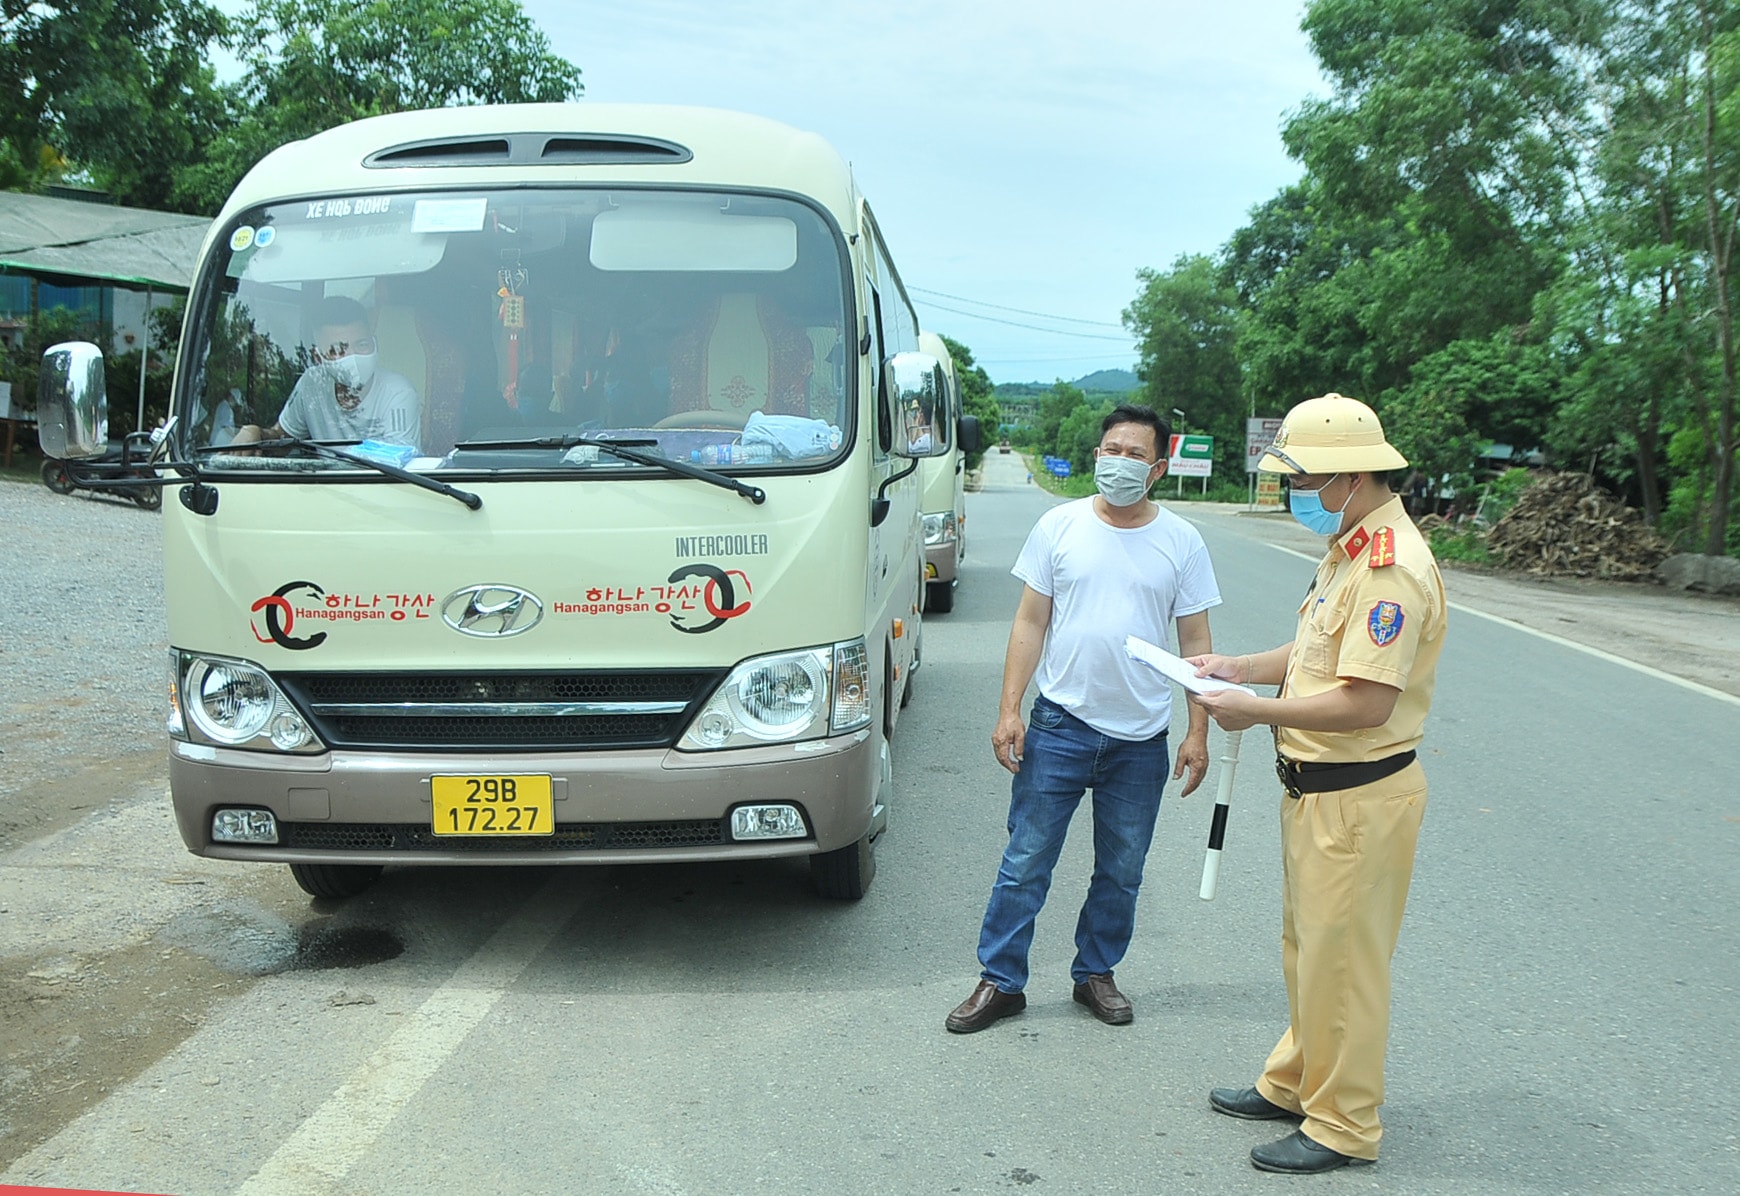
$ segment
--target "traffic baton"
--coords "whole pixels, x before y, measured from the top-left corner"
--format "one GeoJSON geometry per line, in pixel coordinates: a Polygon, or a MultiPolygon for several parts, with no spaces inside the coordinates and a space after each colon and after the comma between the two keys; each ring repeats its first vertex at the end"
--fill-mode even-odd
{"type": "Polygon", "coordinates": [[[1242,731],[1227,732],[1224,755],[1220,759],[1221,766],[1212,823],[1209,834],[1199,895],[1202,900],[1212,900],[1215,896],[1234,775],[1238,762],[1242,731]]]}

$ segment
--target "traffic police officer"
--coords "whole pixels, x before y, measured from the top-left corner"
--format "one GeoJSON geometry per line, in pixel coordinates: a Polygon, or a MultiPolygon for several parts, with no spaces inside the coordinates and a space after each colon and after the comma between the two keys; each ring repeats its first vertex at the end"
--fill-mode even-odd
{"type": "Polygon", "coordinates": [[[1294,641],[1259,654],[1193,657],[1200,675],[1281,688],[1273,699],[1230,689],[1199,698],[1226,731],[1265,723],[1274,726],[1282,784],[1283,962],[1290,1022],[1252,1089],[1214,1089],[1209,1103],[1218,1112],[1245,1119],[1303,1119],[1293,1135],[1251,1150],[1252,1164],[1266,1171],[1307,1173],[1376,1160],[1390,1001],[1390,964],[1404,909],[1428,787],[1416,757],[1447,625],[1443,584],[1429,548],[1387,483],[1387,474],[1408,464],[1386,440],[1376,414],[1362,402],[1333,393],[1305,401],[1291,410],[1258,469],[1288,475],[1290,509],[1301,524],[1330,538],[1326,554],[1300,608],[1294,641]]]}

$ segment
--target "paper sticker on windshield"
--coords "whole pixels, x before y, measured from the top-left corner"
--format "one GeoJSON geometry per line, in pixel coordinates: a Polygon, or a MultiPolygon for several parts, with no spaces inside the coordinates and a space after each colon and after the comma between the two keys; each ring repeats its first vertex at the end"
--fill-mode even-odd
{"type": "Polygon", "coordinates": [[[229,240],[229,247],[234,252],[241,252],[254,243],[254,227],[244,225],[234,230],[229,240]]]}
{"type": "Polygon", "coordinates": [[[413,210],[412,233],[445,233],[478,231],[483,228],[486,215],[487,199],[479,198],[433,200],[423,199],[417,201],[413,210]]]}
{"type": "Polygon", "coordinates": [[[275,229],[271,226],[262,226],[254,233],[254,243],[257,248],[264,249],[270,246],[275,241],[275,229]]]}

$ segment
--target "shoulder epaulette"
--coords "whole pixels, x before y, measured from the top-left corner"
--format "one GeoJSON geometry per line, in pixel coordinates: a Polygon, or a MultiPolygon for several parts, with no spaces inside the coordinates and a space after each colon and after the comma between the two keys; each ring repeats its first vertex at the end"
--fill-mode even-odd
{"type": "Polygon", "coordinates": [[[1367,559],[1368,568],[1388,567],[1395,563],[1395,533],[1393,528],[1386,526],[1376,530],[1372,536],[1370,552],[1367,559]]]}

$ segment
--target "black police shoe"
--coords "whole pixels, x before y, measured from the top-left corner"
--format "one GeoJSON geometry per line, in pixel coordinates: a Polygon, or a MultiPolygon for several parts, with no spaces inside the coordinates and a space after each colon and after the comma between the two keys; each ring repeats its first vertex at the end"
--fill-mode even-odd
{"type": "Polygon", "coordinates": [[[1312,1174],[1347,1166],[1367,1165],[1375,1161],[1344,1155],[1314,1141],[1300,1130],[1278,1141],[1253,1148],[1249,1155],[1253,1166],[1263,1171],[1292,1174],[1312,1174]]]}
{"type": "Polygon", "coordinates": [[[1208,1101],[1215,1111],[1232,1117],[1249,1120],[1299,1119],[1301,1115],[1269,1101],[1254,1087],[1242,1089],[1218,1088],[1211,1090],[1208,1101]]]}

